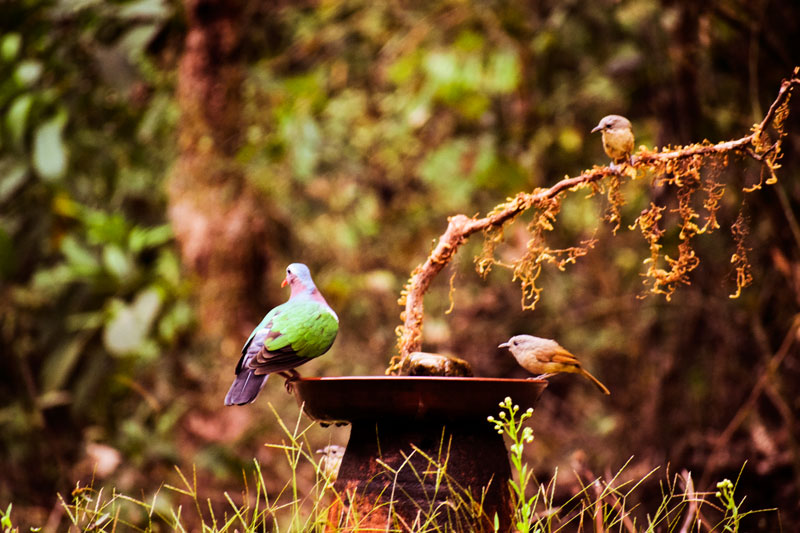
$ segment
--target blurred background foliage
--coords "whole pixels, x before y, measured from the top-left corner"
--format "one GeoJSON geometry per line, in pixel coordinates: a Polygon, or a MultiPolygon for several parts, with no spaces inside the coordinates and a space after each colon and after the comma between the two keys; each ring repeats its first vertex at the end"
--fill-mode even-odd
{"type": "MultiPolygon", "coordinates": [[[[205,492],[223,508],[222,489],[240,488],[240,471],[255,455],[275,479],[283,475],[262,443],[281,437],[267,402],[292,419],[298,408],[276,380],[253,407],[221,408],[242,341],[263,312],[287,298],[279,286],[286,263],[304,261],[341,319],[340,335],[330,354],[302,369],[309,375],[382,374],[394,350],[399,290],[454,213],[484,213],[511,194],[550,184],[607,159],[591,129],[606,113],[623,113],[633,121],[638,144],[656,146],[741,137],[762,116],[782,80],[799,62],[800,5],[791,1],[692,0],[404,2],[268,2],[209,0],[24,0],[0,3],[0,303],[2,345],[0,401],[0,502],[11,501],[31,524],[59,524],[55,492],[67,493],[77,480],[91,479],[147,496],[172,476],[171,467],[196,465],[205,492]],[[258,247],[257,278],[232,292],[240,307],[221,301],[210,316],[247,316],[220,332],[197,310],[197,294],[214,280],[186,252],[200,246],[224,260],[239,243],[188,239],[172,225],[194,223],[167,213],[184,194],[201,193],[216,169],[180,165],[180,161],[220,143],[226,176],[250,197],[245,220],[259,220],[251,246],[258,247]],[[208,39],[233,39],[229,54],[199,58],[211,89],[232,64],[242,73],[235,93],[212,93],[237,110],[225,115],[224,140],[188,136],[185,74],[196,45],[222,10],[230,26],[208,39]]],[[[609,400],[579,380],[554,377],[532,421],[537,440],[531,460],[545,479],[558,467],[605,474],[635,455],[628,474],[640,477],[657,465],[691,469],[705,490],[749,461],[742,486],[753,507],[780,507],[784,518],[800,515],[800,447],[798,434],[800,359],[794,343],[776,367],[774,354],[794,334],[800,300],[799,115],[794,102],[780,183],[743,197],[741,186],[758,180],[758,167],[746,160],[730,160],[718,233],[695,241],[702,265],[670,302],[643,295],[641,274],[648,247],[637,233],[624,229],[650,201],[670,203],[670,192],[637,182],[623,190],[628,202],[617,237],[602,220],[603,199],[567,195],[552,238],[566,247],[596,236],[596,248],[565,272],[546,271],[540,281],[545,290],[536,311],[521,312],[519,290],[501,268],[481,281],[471,263],[481,243],[473,238],[426,297],[425,348],[467,358],[479,376],[525,377],[509,355],[495,347],[514,333],[556,337],[612,389],[609,400]],[[755,283],[736,300],[727,298],[734,288],[729,227],[741,211],[748,218],[755,283]],[[455,309],[448,315],[449,276],[455,276],[455,309]],[[746,403],[761,376],[767,385],[746,403]]],[[[523,219],[507,231],[506,258],[525,252],[523,219]]],[[[347,429],[320,429],[313,439],[345,444],[347,429]]],[[[217,191],[211,190],[199,212],[216,210],[217,191]]],[[[206,114],[204,127],[214,132],[216,115],[206,114]]]]}

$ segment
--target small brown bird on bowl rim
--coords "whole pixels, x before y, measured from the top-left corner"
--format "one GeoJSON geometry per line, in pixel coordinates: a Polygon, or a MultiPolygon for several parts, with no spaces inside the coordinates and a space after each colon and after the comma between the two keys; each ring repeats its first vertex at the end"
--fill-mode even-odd
{"type": "Polygon", "coordinates": [[[573,373],[582,374],[596,385],[606,395],[610,394],[608,388],[586,370],[582,366],[575,356],[565,349],[554,340],[537,337],[530,335],[518,335],[510,338],[507,342],[500,344],[498,348],[508,348],[519,364],[525,369],[541,378],[545,378],[556,373],[573,373]]]}

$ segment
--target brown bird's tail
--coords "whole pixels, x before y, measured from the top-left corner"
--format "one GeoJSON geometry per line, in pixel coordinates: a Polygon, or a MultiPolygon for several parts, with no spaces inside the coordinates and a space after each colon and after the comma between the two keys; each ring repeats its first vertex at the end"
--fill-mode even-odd
{"type": "Polygon", "coordinates": [[[605,395],[610,395],[609,389],[601,382],[584,368],[580,367],[580,371],[582,375],[583,375],[593,382],[605,395]]]}

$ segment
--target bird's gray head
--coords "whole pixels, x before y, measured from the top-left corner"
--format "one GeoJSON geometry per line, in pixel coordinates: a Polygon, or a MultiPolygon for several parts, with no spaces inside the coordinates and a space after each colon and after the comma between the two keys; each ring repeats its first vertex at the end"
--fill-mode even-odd
{"type": "Polygon", "coordinates": [[[519,351],[524,351],[530,348],[535,348],[549,340],[529,335],[524,334],[514,336],[504,343],[498,345],[498,348],[508,348],[512,353],[516,353],[519,351]]]}
{"type": "Polygon", "coordinates": [[[632,125],[628,119],[619,115],[607,115],[601,119],[597,126],[590,131],[593,133],[599,131],[617,130],[624,129],[632,129],[632,125]]]}
{"type": "Polygon", "coordinates": [[[316,287],[311,277],[310,270],[305,264],[299,263],[291,263],[286,270],[286,277],[281,285],[282,287],[289,285],[291,289],[291,295],[294,296],[297,294],[305,292],[310,292],[316,289],[316,287]]]}

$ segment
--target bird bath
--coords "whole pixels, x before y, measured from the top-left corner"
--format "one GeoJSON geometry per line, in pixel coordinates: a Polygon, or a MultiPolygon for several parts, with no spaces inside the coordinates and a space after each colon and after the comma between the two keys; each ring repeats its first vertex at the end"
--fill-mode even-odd
{"type": "Polygon", "coordinates": [[[511,508],[508,484],[511,474],[504,440],[487,420],[488,415],[498,416],[500,402],[508,396],[523,409],[533,407],[547,384],[544,380],[417,376],[353,376],[322,378],[302,378],[294,383],[295,396],[307,414],[321,422],[348,422],[352,424],[350,437],[334,487],[341,497],[330,511],[329,531],[399,528],[408,530],[435,514],[434,522],[457,531],[493,530],[492,522],[497,513],[501,531],[510,530],[511,508]],[[469,499],[481,506],[485,515],[480,523],[470,522],[466,517],[477,514],[469,499]],[[445,465],[446,479],[437,474],[438,465],[445,465]],[[397,518],[399,524],[392,524],[392,517],[397,518]]]}

